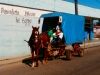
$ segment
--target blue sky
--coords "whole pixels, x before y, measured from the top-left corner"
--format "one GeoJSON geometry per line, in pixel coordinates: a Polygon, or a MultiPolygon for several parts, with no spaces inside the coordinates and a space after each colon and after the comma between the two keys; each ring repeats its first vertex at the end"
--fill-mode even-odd
{"type": "MultiPolygon", "coordinates": [[[[83,5],[88,6],[94,8],[100,9],[100,0],[76,0],[79,2],[77,3],[83,5]]],[[[73,0],[67,0],[65,1],[74,2],[74,0],[73,0]]]]}

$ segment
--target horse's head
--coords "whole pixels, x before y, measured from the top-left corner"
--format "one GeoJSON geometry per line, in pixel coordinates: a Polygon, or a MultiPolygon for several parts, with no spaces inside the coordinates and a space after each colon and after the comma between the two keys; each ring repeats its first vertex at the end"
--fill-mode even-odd
{"type": "Polygon", "coordinates": [[[37,27],[33,27],[32,25],[32,30],[33,28],[32,33],[32,34],[34,41],[34,43],[37,43],[39,38],[39,26],[37,27]]]}

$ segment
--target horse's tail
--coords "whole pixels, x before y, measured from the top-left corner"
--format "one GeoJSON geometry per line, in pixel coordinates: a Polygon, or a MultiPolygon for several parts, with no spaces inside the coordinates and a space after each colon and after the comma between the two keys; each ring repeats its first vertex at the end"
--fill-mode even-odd
{"type": "Polygon", "coordinates": [[[28,43],[29,47],[30,46],[29,41],[25,40],[24,41],[28,43]]]}
{"type": "Polygon", "coordinates": [[[30,41],[25,40],[24,41],[28,43],[30,41]]]}

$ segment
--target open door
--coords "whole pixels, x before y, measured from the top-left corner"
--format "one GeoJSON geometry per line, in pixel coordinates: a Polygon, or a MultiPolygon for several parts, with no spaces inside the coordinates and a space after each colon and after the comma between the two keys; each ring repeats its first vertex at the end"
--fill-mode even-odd
{"type": "Polygon", "coordinates": [[[92,18],[88,17],[86,17],[85,20],[85,39],[89,39],[90,40],[94,37],[93,30],[93,22],[92,18]]]}

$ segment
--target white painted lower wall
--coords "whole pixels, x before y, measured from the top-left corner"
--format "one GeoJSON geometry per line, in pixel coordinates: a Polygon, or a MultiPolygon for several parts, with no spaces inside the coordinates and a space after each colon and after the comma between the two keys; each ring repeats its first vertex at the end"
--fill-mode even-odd
{"type": "MultiPolygon", "coordinates": [[[[32,25],[35,26],[39,26],[37,20],[38,22],[38,18],[28,18],[29,19],[33,20],[31,21],[33,22],[29,25],[27,25],[20,23],[16,23],[16,19],[14,18],[17,16],[10,16],[0,15],[0,19],[2,16],[3,18],[4,19],[0,20],[0,60],[5,59],[12,58],[16,57],[23,56],[30,54],[30,47],[29,49],[28,44],[23,40],[29,40],[32,30],[32,25]],[[6,22],[5,20],[6,18],[6,22]]],[[[27,19],[27,17],[18,17],[21,19],[25,18],[27,19]]],[[[41,28],[41,25],[40,26],[41,28]]]]}
{"type": "Polygon", "coordinates": [[[42,22],[39,24],[38,25],[38,20],[41,14],[46,13],[51,13],[46,11],[40,10],[31,9],[20,7],[18,7],[6,5],[4,6],[5,5],[0,5],[0,12],[1,10],[0,15],[0,60],[8,59],[17,57],[29,55],[31,52],[30,53],[30,48],[27,43],[28,42],[23,41],[26,40],[28,41],[30,37],[32,30],[32,26],[40,26],[40,30],[39,30],[41,34],[42,22]],[[30,15],[25,13],[26,11],[30,13],[34,13],[36,15],[30,15]],[[15,11],[19,12],[19,14],[15,14],[10,12],[15,11]]]}

